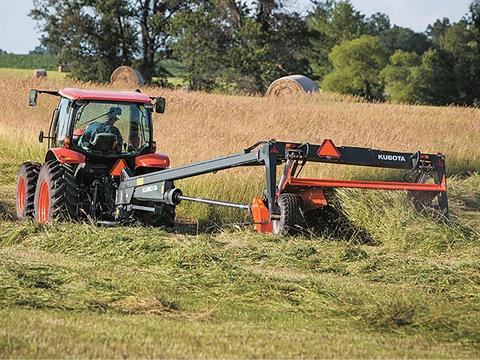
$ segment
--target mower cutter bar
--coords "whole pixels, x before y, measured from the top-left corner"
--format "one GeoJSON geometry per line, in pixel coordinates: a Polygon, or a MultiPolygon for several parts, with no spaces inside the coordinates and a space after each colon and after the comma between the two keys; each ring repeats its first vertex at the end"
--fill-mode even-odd
{"type": "Polygon", "coordinates": [[[444,181],[440,184],[406,183],[408,182],[383,182],[371,181],[349,180],[334,180],[326,179],[304,178],[292,178],[287,182],[287,186],[296,187],[309,187],[332,188],[349,188],[372,189],[383,190],[416,191],[439,192],[447,192],[446,185],[444,181]]]}

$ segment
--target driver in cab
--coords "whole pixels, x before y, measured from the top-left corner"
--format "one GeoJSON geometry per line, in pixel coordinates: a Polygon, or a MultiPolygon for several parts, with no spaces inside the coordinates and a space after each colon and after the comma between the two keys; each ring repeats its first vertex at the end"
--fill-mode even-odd
{"type": "Polygon", "coordinates": [[[104,123],[99,122],[95,122],[87,126],[84,133],[81,138],[80,142],[84,147],[94,143],[97,135],[100,134],[111,134],[115,135],[116,139],[116,146],[113,147],[114,150],[121,151],[123,144],[123,139],[120,130],[113,124],[120,119],[116,116],[121,114],[121,109],[112,107],[107,114],[107,119],[104,123]]]}

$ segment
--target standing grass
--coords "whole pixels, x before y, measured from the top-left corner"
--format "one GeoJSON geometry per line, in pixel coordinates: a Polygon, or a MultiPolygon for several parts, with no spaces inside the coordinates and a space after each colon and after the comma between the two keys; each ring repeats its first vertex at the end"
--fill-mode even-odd
{"type": "Polygon", "coordinates": [[[33,69],[44,69],[48,71],[55,70],[58,64],[57,56],[53,55],[27,54],[0,54],[0,68],[15,68],[28,70],[33,69]]]}

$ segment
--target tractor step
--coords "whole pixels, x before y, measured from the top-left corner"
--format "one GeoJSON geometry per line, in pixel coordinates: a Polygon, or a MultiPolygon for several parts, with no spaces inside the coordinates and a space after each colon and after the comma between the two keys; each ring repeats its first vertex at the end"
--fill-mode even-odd
{"type": "Polygon", "coordinates": [[[96,222],[98,226],[107,227],[115,227],[119,225],[119,222],[115,221],[110,221],[100,220],[96,222]]]}

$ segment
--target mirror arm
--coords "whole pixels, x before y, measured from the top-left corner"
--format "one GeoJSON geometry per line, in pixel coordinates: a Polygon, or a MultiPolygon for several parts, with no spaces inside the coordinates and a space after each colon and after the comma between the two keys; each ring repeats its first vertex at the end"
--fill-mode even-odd
{"type": "Polygon", "coordinates": [[[43,90],[38,90],[36,91],[40,94],[44,93],[50,95],[57,96],[61,95],[59,93],[59,91],[43,90]]]}
{"type": "Polygon", "coordinates": [[[39,136],[38,138],[40,143],[43,143],[43,140],[46,139],[53,139],[53,137],[49,136],[45,136],[43,131],[44,130],[40,131],[39,136]]]}

